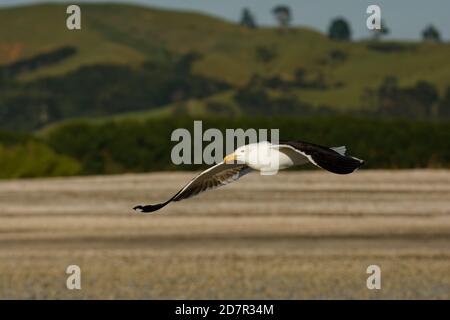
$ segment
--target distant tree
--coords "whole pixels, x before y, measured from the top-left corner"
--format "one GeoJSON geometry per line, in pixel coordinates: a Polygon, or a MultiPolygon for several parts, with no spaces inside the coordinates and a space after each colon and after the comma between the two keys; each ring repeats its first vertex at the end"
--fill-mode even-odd
{"type": "Polygon", "coordinates": [[[291,13],[291,11],[289,7],[284,5],[279,5],[275,7],[274,7],[272,11],[272,12],[277,20],[281,28],[285,29],[289,26],[292,18],[291,13]]]}
{"type": "Polygon", "coordinates": [[[272,61],[277,55],[275,48],[268,46],[257,46],[255,51],[256,57],[257,60],[262,62],[266,64],[272,61]]]}
{"type": "Polygon", "coordinates": [[[426,42],[430,42],[437,43],[441,42],[441,39],[439,31],[433,26],[431,25],[424,29],[424,31],[422,33],[423,40],[426,42]]]}
{"type": "Polygon", "coordinates": [[[306,83],[306,77],[307,73],[305,69],[303,68],[298,68],[294,73],[294,75],[295,81],[297,85],[302,86],[306,83]]]}
{"type": "Polygon", "coordinates": [[[402,88],[398,86],[398,80],[394,77],[387,77],[378,89],[376,93],[378,101],[378,110],[380,115],[391,116],[396,116],[414,118],[424,118],[432,116],[432,108],[439,99],[437,88],[431,83],[424,81],[420,81],[411,87],[402,88]]]}
{"type": "Polygon", "coordinates": [[[378,89],[380,95],[388,96],[388,95],[392,96],[396,94],[398,90],[398,80],[396,77],[392,76],[387,76],[384,80],[382,84],[380,85],[379,90],[378,89]]]}
{"type": "Polygon", "coordinates": [[[336,49],[331,51],[328,54],[329,59],[333,62],[342,62],[348,59],[348,55],[346,52],[339,50],[336,49]]]}
{"type": "Polygon", "coordinates": [[[347,21],[343,18],[337,18],[332,21],[330,25],[328,34],[330,39],[342,41],[347,41],[351,40],[351,30],[349,25],[347,21]]]}
{"type": "Polygon", "coordinates": [[[413,97],[415,101],[419,104],[419,110],[416,110],[416,113],[423,116],[432,116],[432,110],[433,106],[439,101],[439,94],[437,89],[435,85],[426,81],[421,80],[417,82],[415,86],[410,89],[405,90],[405,93],[413,97]]]}
{"type": "Polygon", "coordinates": [[[386,35],[390,33],[390,31],[386,24],[384,20],[382,20],[381,23],[381,29],[376,29],[372,30],[373,32],[373,36],[374,40],[379,40],[381,37],[386,35]]]}
{"type": "Polygon", "coordinates": [[[244,8],[242,11],[240,23],[243,26],[253,29],[257,27],[254,17],[250,10],[248,8],[244,8]]]}
{"type": "Polygon", "coordinates": [[[413,87],[413,92],[416,97],[419,101],[424,103],[430,105],[438,101],[439,97],[439,94],[437,89],[435,85],[426,81],[422,80],[421,80],[416,83],[415,87],[413,87]]]}

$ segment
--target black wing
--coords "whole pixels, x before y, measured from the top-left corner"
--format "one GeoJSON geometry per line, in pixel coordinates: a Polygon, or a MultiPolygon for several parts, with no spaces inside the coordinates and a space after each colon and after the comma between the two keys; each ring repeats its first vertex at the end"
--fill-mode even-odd
{"type": "Polygon", "coordinates": [[[132,209],[142,212],[153,212],[162,208],[171,202],[183,200],[194,196],[202,192],[214,189],[226,185],[239,179],[239,178],[252,171],[251,168],[244,164],[226,164],[222,162],[204,171],[195,177],[171,198],[165,202],[151,205],[138,205],[132,209]]]}
{"type": "Polygon", "coordinates": [[[321,168],[336,174],[348,174],[353,172],[366,163],[363,160],[353,157],[343,155],[329,148],[314,144],[300,141],[280,141],[278,146],[280,149],[287,148],[294,150],[307,158],[313,164],[321,168]]]}

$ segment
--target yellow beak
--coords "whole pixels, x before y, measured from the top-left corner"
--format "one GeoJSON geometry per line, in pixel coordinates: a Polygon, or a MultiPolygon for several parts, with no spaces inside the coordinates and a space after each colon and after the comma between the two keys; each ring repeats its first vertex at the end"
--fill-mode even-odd
{"type": "Polygon", "coordinates": [[[230,163],[235,161],[236,159],[237,161],[237,155],[235,153],[231,153],[233,154],[227,155],[224,159],[224,163],[230,163]]]}

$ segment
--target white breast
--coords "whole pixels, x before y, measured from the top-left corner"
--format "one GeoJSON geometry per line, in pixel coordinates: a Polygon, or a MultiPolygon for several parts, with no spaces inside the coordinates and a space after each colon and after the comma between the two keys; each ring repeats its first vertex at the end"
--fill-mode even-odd
{"type": "Polygon", "coordinates": [[[276,171],[284,169],[296,165],[307,163],[308,161],[305,157],[298,153],[293,150],[287,149],[280,150],[276,148],[272,148],[264,146],[259,146],[258,148],[250,151],[249,157],[247,163],[250,167],[256,170],[265,171],[276,171]]]}

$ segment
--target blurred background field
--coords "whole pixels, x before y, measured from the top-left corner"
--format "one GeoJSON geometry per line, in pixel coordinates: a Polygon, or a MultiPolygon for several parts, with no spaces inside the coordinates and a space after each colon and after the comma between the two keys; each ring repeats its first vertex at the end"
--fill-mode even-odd
{"type": "Polygon", "coordinates": [[[324,172],[289,172],[267,177],[255,174],[245,177],[240,182],[181,203],[175,203],[152,215],[138,215],[130,208],[142,201],[157,201],[166,197],[191,177],[193,173],[161,173],[96,177],[10,181],[0,182],[0,298],[103,298],[148,299],[169,298],[276,299],[283,298],[342,299],[347,298],[400,299],[450,299],[450,172],[441,170],[364,171],[344,178],[324,172]],[[65,268],[71,264],[80,265],[82,274],[82,291],[67,291],[65,268]],[[366,286],[366,268],[373,264],[380,265],[382,272],[382,289],[370,291],[366,286]]]}

